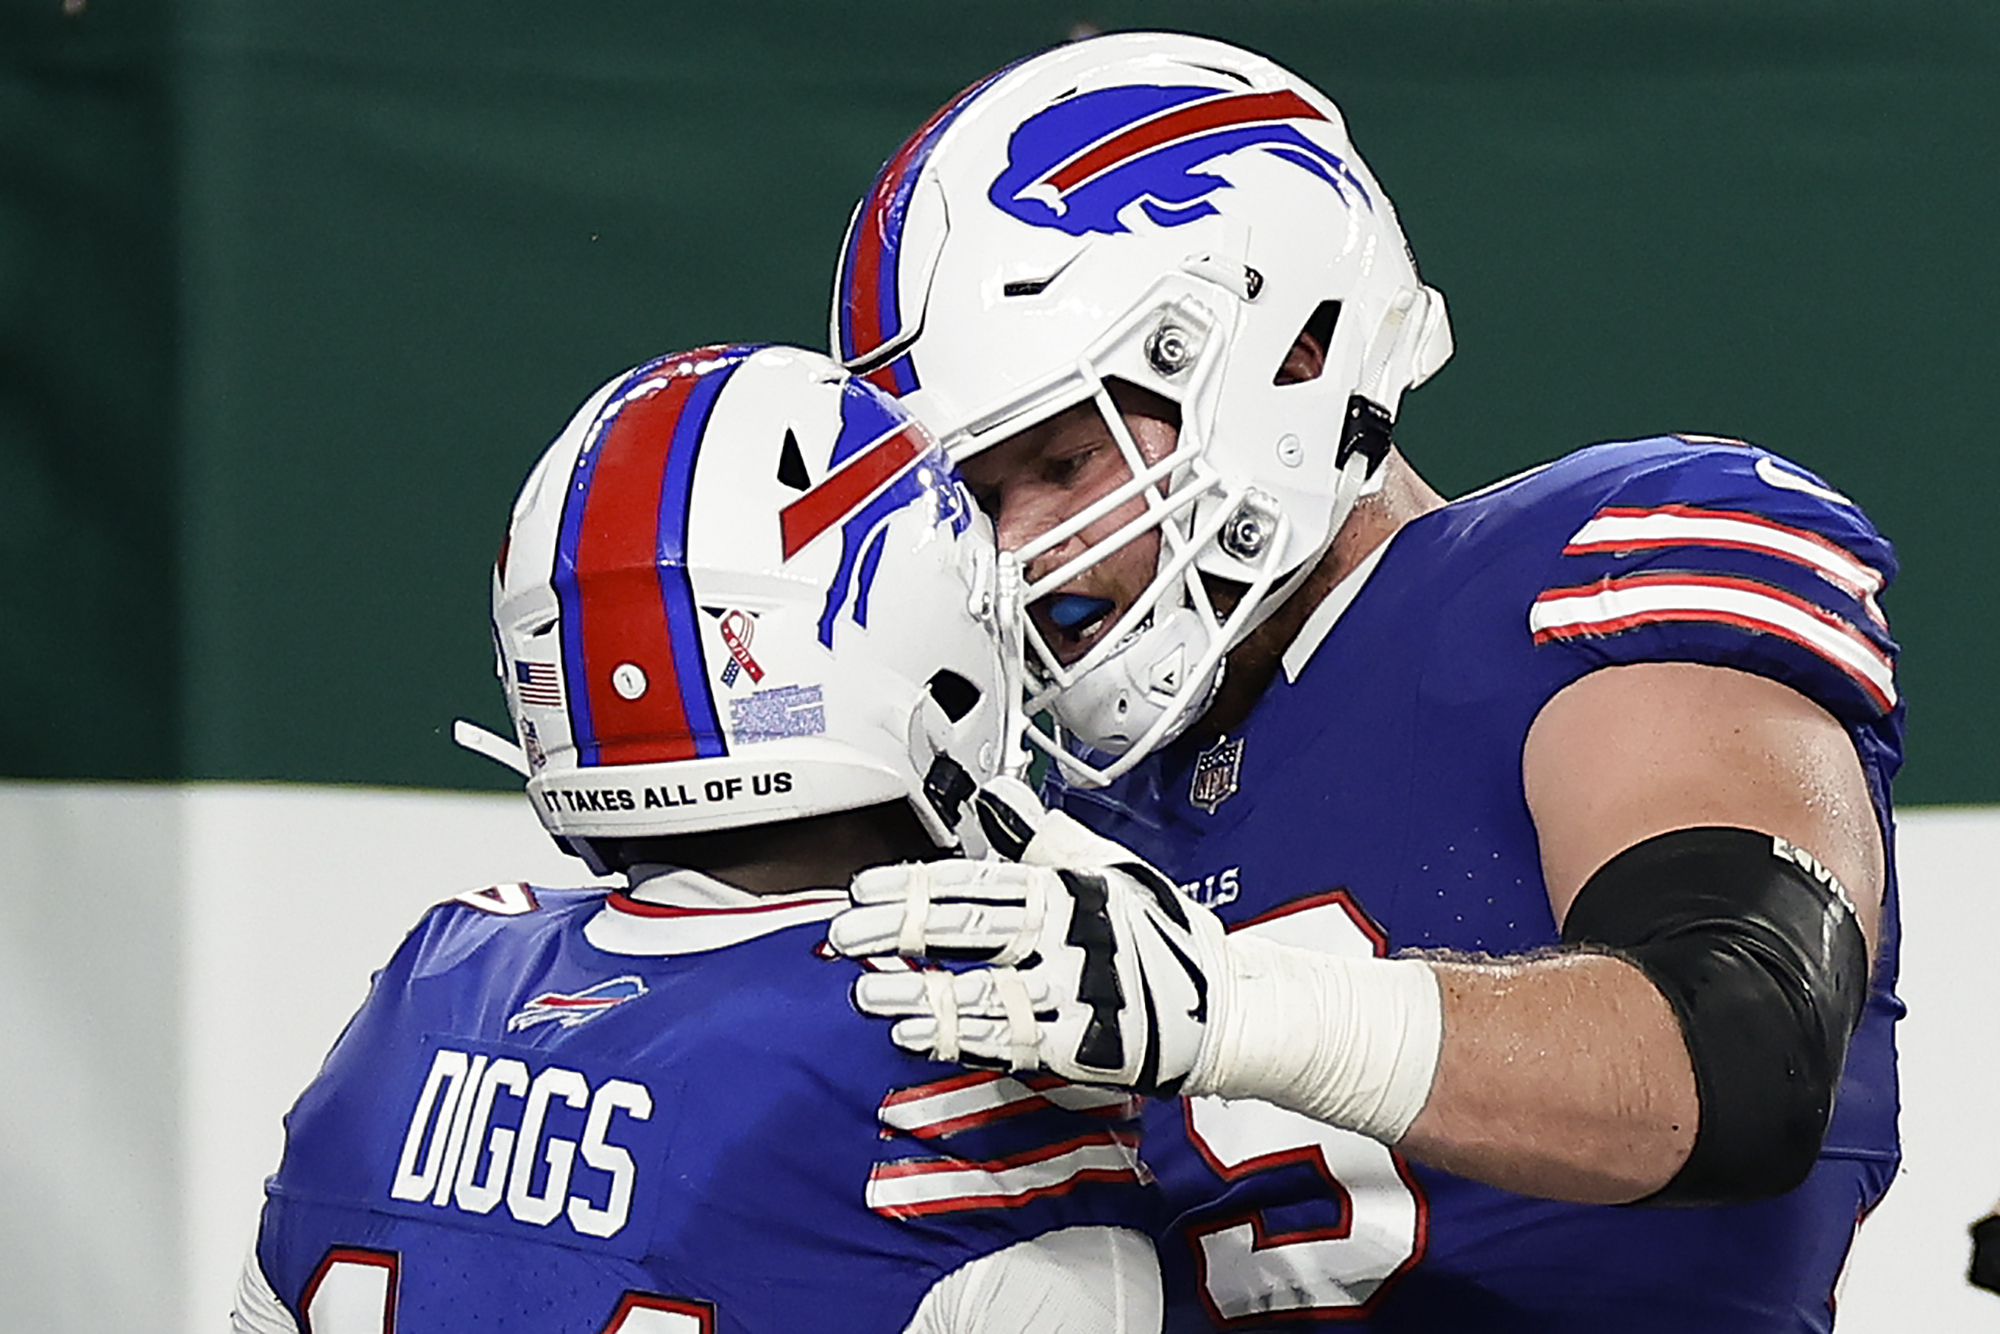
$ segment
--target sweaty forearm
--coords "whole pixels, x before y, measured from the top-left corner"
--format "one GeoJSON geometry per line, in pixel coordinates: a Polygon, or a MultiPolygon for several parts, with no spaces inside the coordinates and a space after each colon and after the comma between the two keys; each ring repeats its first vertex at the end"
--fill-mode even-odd
{"type": "Polygon", "coordinates": [[[1695,1081],[1679,1025],[1666,999],[1636,967],[1602,954],[1567,954],[1529,961],[1488,965],[1433,963],[1441,993],[1442,1037],[1435,1077],[1425,1105],[1396,1147],[1418,1161],[1521,1193],[1588,1203],[1619,1203],[1641,1198],[1664,1186],[1684,1164],[1694,1140],[1699,1115],[1695,1081]]]}

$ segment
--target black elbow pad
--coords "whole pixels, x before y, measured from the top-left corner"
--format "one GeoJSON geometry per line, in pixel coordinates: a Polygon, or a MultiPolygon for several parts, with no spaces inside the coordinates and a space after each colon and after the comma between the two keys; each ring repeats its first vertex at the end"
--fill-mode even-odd
{"type": "Polygon", "coordinates": [[[1607,949],[1640,967],[1668,1000],[1677,1015],[1692,1063],[1701,1116],[1689,1161],[1667,1186],[1639,1203],[1658,1205],[1738,1204],[1787,1192],[1803,1182],[1818,1157],[1852,1033],[1861,1019],[1871,978],[1865,942],[1846,892],[1814,857],[1782,839],[1738,828],[1714,827],[1670,831],[1629,848],[1599,869],[1581,889],[1563,925],[1564,942],[1607,949]]]}

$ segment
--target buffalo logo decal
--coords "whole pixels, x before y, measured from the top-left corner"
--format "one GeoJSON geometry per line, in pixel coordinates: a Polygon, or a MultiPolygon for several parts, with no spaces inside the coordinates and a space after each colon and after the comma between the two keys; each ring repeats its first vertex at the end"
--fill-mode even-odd
{"type": "Polygon", "coordinates": [[[780,512],[784,560],[788,560],[829,529],[840,528],[843,548],[817,629],[820,642],[831,649],[838,614],[846,608],[855,624],[867,627],[870,595],[885,547],[887,522],[901,510],[916,504],[934,525],[962,534],[970,524],[972,505],[952,467],[932,437],[898,409],[886,393],[860,380],[849,380],[843,388],[841,404],[842,425],[829,461],[830,474],[780,512]]]}
{"type": "Polygon", "coordinates": [[[529,1001],[506,1022],[507,1032],[517,1032],[544,1023],[555,1022],[560,1028],[572,1028],[624,1003],[647,994],[647,987],[639,977],[627,975],[608,980],[575,992],[543,992],[529,1001]]]}
{"type": "Polygon", "coordinates": [[[988,191],[991,203],[1029,225],[1055,228],[1075,236],[1129,232],[1120,215],[1134,202],[1159,226],[1179,226],[1219,212],[1207,197],[1230,186],[1228,181],[1201,168],[1218,158],[1247,148],[1261,149],[1323,180],[1346,203],[1356,197],[1372,211],[1373,200],[1343,158],[1306,135],[1294,122],[1328,122],[1325,114],[1292,91],[1234,93],[1209,87],[1136,85],[1103,89],[1066,98],[1024,122],[1009,139],[1009,163],[988,191]]]}

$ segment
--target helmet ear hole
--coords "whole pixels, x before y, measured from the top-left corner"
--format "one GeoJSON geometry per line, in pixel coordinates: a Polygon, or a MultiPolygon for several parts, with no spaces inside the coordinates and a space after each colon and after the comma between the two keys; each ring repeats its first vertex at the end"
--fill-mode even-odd
{"type": "Polygon", "coordinates": [[[952,723],[960,722],[977,706],[982,696],[980,688],[965,677],[948,669],[940,669],[927,682],[927,691],[952,723]]]}
{"type": "Polygon", "coordinates": [[[810,489],[811,482],[795,432],[788,427],[785,434],[776,475],[779,482],[791,489],[802,492],[810,489]]]}
{"type": "Polygon", "coordinates": [[[1276,387],[1316,380],[1324,370],[1326,352],[1342,306],[1340,301],[1328,300],[1320,302],[1303,325],[1274,375],[1272,383],[1276,387]]]}

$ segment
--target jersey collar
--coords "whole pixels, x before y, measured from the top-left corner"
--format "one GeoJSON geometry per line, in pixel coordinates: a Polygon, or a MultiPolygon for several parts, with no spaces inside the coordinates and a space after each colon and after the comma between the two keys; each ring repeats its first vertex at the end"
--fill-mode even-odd
{"type": "Polygon", "coordinates": [[[601,910],[584,927],[585,938],[592,946],[610,953],[634,955],[684,955],[726,948],[795,926],[827,920],[849,903],[844,889],[813,889],[781,894],[756,895],[694,871],[661,867],[636,868],[631,888],[609,894],[601,910]]]}
{"type": "Polygon", "coordinates": [[[1379,544],[1332,587],[1311,613],[1281,658],[1288,683],[1296,683],[1309,661],[1341,616],[1356,598],[1401,529],[1379,544]]]}
{"type": "Polygon", "coordinates": [[[1528,468],[1449,501],[1444,505],[1415,516],[1394,531],[1333,587],[1308,618],[1282,656],[1287,683],[1296,683],[1313,655],[1341,616],[1356,598],[1391,544],[1411,526],[1462,503],[1514,485],[1547,469],[1552,464],[1544,463],[1528,468]]]}

